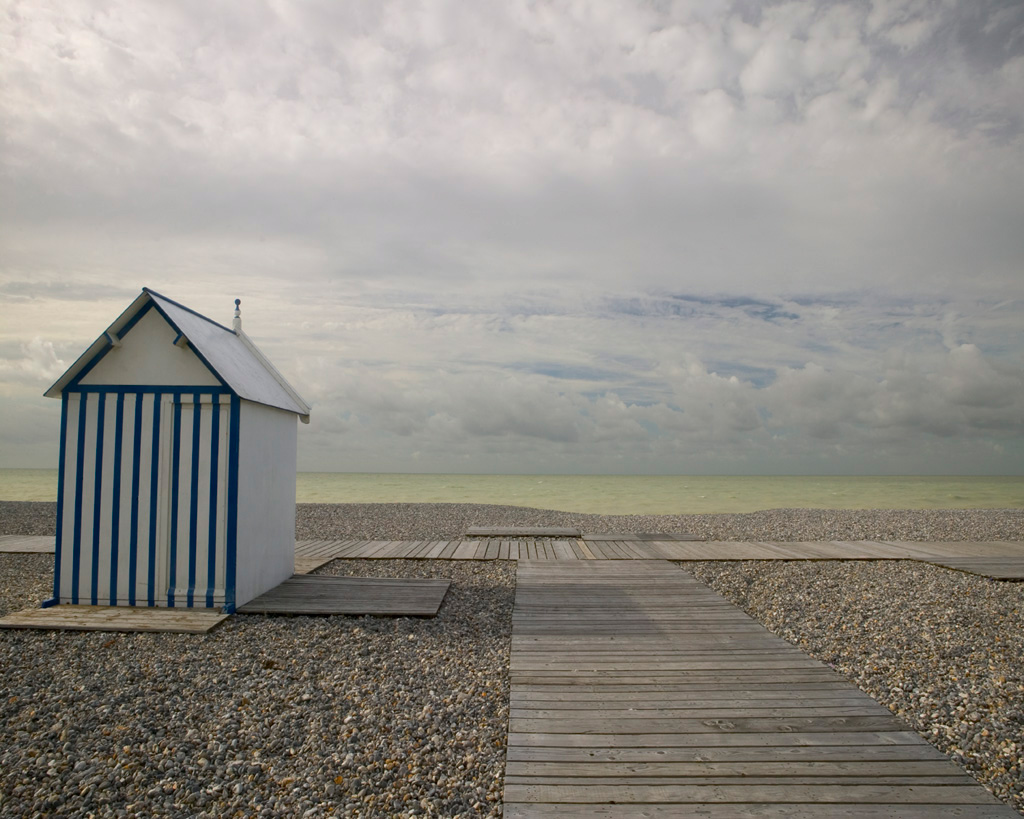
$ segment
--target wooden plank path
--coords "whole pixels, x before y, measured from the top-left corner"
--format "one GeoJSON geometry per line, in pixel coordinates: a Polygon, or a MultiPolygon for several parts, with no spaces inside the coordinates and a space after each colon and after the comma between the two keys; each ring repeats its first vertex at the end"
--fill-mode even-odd
{"type": "Polygon", "coordinates": [[[435,617],[451,582],[446,579],[414,578],[370,578],[296,574],[281,584],[237,609],[239,614],[346,615],[400,616],[435,617]]]}
{"type": "Polygon", "coordinates": [[[333,560],[331,557],[314,557],[300,556],[296,555],[294,559],[294,573],[298,575],[304,574],[308,574],[320,568],[333,560]]]}
{"type": "MultiPolygon", "coordinates": [[[[306,540],[296,542],[296,572],[303,573],[338,558],[384,559],[623,560],[854,560],[909,559],[932,563],[952,569],[1005,580],[1024,580],[1024,542],[907,542],[867,541],[771,542],[693,541],[691,536],[670,534],[602,534],[564,537],[505,538],[490,536],[471,539],[422,541],[306,540]]],[[[54,536],[0,536],[0,552],[31,553],[54,553],[54,536]]]]}
{"type": "Polygon", "coordinates": [[[958,558],[930,559],[926,561],[946,568],[1001,580],[1008,580],[1019,581],[1024,580],[1024,557],[986,556],[976,556],[958,558]]]}
{"type": "MultiPolygon", "coordinates": [[[[303,573],[338,558],[384,559],[619,560],[844,560],[910,559],[1004,580],[1024,580],[1024,542],[923,542],[869,541],[771,542],[694,541],[690,535],[645,533],[641,534],[607,534],[558,537],[547,536],[506,538],[492,536],[454,540],[418,541],[308,540],[296,542],[296,572],[303,573]]],[[[54,536],[0,536],[0,552],[29,553],[54,553],[54,536]]],[[[538,534],[552,531],[538,528],[538,534]]]]}
{"type": "Polygon", "coordinates": [[[1008,817],[1017,815],[871,699],[828,668],[776,636],[675,565],[664,561],[519,562],[513,620],[510,715],[504,797],[504,817],[768,817],[1008,817]]]}
{"type": "Polygon", "coordinates": [[[31,608],[10,614],[0,619],[0,629],[26,629],[127,632],[159,632],[200,634],[207,633],[230,616],[216,610],[155,607],[61,605],[48,608],[31,608]]]}
{"type": "Polygon", "coordinates": [[[55,553],[55,536],[0,535],[0,552],[15,553],[55,553]]]}
{"type": "Polygon", "coordinates": [[[296,557],[383,559],[473,559],[577,561],[582,560],[901,560],[916,560],[1007,580],[1024,580],[1024,542],[908,542],[886,541],[749,542],[654,540],[651,534],[643,540],[632,540],[625,534],[614,540],[601,536],[575,538],[492,538],[426,541],[381,541],[335,540],[299,541],[296,545],[296,557]]]}

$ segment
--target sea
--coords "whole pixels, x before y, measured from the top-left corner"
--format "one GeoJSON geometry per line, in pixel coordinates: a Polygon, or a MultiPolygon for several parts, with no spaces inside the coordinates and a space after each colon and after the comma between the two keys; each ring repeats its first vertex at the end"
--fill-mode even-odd
{"type": "MultiPolygon", "coordinates": [[[[512,505],[570,512],[605,514],[688,514],[739,513],[784,508],[856,509],[1024,509],[1024,476],[683,476],[619,475],[536,475],[320,473],[298,473],[296,499],[300,503],[468,503],[512,505]]],[[[31,501],[55,501],[57,486],[57,470],[0,469],[0,500],[31,501]]]]}

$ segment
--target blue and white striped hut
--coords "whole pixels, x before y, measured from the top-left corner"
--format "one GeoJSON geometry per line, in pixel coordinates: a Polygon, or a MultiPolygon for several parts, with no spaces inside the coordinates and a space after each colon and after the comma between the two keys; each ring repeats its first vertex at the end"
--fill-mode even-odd
{"type": "Polygon", "coordinates": [[[144,287],[140,295],[44,395],[62,399],[54,594],[44,605],[71,604],[221,608],[229,613],[293,574],[297,417],[308,424],[310,408],[242,331],[237,299],[232,330],[144,287]]]}

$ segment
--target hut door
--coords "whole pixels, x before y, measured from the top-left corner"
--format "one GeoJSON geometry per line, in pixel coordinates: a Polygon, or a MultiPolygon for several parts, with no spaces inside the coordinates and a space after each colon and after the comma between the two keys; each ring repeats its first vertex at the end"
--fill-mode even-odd
{"type": "Polygon", "coordinates": [[[166,534],[166,545],[159,587],[167,606],[218,607],[224,604],[229,430],[229,401],[225,396],[186,393],[168,397],[165,426],[161,440],[169,467],[163,528],[166,534]]]}

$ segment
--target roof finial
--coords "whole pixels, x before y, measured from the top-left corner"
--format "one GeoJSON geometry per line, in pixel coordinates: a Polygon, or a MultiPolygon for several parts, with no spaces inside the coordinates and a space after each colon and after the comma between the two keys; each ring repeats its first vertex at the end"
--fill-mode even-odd
{"type": "Polygon", "coordinates": [[[240,299],[236,298],[235,301],[235,308],[233,322],[233,330],[237,332],[241,330],[240,303],[240,299]]]}

